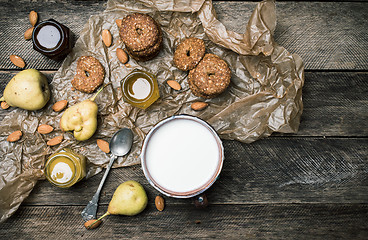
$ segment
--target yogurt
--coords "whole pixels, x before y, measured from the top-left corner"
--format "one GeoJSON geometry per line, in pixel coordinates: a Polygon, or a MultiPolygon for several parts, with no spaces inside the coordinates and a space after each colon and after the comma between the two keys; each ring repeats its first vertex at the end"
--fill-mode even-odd
{"type": "Polygon", "coordinates": [[[60,32],[55,26],[49,25],[44,25],[39,31],[36,37],[40,45],[48,49],[52,49],[56,47],[60,41],[61,40],[61,36],[60,32]]]}
{"type": "Polygon", "coordinates": [[[184,198],[196,195],[204,191],[213,184],[221,170],[223,161],[223,149],[221,141],[214,130],[205,122],[197,118],[184,115],[179,115],[165,120],[161,122],[154,128],[150,131],[145,140],[142,149],[142,166],[146,177],[154,187],[163,193],[169,196],[184,198]]]}

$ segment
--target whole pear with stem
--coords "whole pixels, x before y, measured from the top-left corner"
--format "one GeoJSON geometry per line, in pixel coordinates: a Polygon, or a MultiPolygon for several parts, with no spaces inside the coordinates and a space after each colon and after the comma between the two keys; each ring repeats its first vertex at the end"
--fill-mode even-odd
{"type": "Polygon", "coordinates": [[[68,108],[63,114],[60,120],[60,127],[62,131],[73,131],[73,134],[76,140],[80,141],[84,141],[89,139],[95,132],[97,128],[97,120],[98,106],[94,101],[99,93],[110,83],[109,83],[104,86],[98,90],[98,91],[94,96],[68,108]]]}
{"type": "Polygon", "coordinates": [[[111,200],[108,206],[107,212],[95,221],[91,222],[89,226],[85,228],[92,229],[95,224],[99,224],[103,218],[109,215],[120,215],[133,216],[138,214],[142,212],[146,207],[148,202],[148,198],[146,193],[142,185],[135,181],[131,180],[123,183],[119,185],[115,191],[111,200]]]}
{"type": "Polygon", "coordinates": [[[7,85],[4,90],[3,97],[0,98],[0,102],[5,101],[10,106],[21,108],[27,110],[38,110],[43,108],[50,99],[50,91],[47,79],[45,75],[35,69],[27,69],[18,73],[11,79],[7,85]]]}

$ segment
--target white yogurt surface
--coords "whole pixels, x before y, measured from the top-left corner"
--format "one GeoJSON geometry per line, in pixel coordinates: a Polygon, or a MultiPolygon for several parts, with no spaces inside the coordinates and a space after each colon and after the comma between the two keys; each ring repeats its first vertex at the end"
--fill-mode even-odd
{"type": "Polygon", "coordinates": [[[205,184],[213,177],[220,162],[219,147],[213,134],[203,125],[194,121],[186,119],[177,119],[167,122],[159,127],[152,135],[147,145],[145,158],[147,169],[153,179],[161,186],[169,191],[184,192],[195,190],[199,188],[205,184]]]}
{"type": "Polygon", "coordinates": [[[61,38],[61,36],[60,32],[55,26],[49,25],[44,25],[39,31],[37,35],[37,39],[39,43],[39,44],[48,49],[52,49],[52,48],[56,47],[59,42],[61,38]]]}
{"type": "Polygon", "coordinates": [[[151,89],[150,83],[144,78],[139,78],[133,83],[132,90],[132,97],[136,99],[144,99],[148,97],[150,93],[151,89]]]}
{"type": "Polygon", "coordinates": [[[65,183],[71,180],[72,176],[73,176],[73,172],[69,165],[67,163],[61,162],[57,162],[51,172],[51,178],[59,183],[65,183]]]}

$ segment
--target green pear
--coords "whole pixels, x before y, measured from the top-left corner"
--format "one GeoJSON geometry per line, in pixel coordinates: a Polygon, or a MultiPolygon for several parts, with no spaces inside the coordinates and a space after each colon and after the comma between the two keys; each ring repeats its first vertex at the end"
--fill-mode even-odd
{"type": "Polygon", "coordinates": [[[73,134],[76,140],[80,141],[84,141],[89,139],[95,132],[97,128],[97,120],[98,106],[94,101],[98,94],[102,91],[104,87],[109,84],[104,85],[94,96],[68,108],[63,114],[60,120],[60,127],[62,131],[73,131],[73,134]]]}
{"type": "Polygon", "coordinates": [[[98,223],[102,219],[107,216],[111,214],[116,215],[122,215],[133,216],[138,214],[142,212],[146,208],[148,201],[147,195],[142,185],[135,181],[131,180],[123,183],[119,185],[115,191],[111,200],[108,206],[108,209],[106,213],[98,219],[90,223],[87,227],[87,229],[92,229],[94,225],[98,223]]]}
{"type": "Polygon", "coordinates": [[[42,73],[35,69],[28,69],[20,72],[13,77],[7,85],[4,91],[3,96],[0,101],[6,101],[9,106],[17,107],[28,110],[38,110],[44,107],[50,98],[50,92],[48,84],[47,79],[42,73]]]}
{"type": "Polygon", "coordinates": [[[142,185],[136,181],[130,180],[132,181],[127,181],[119,185],[115,191],[113,196],[109,204],[107,212],[114,215],[126,215],[131,216],[136,215],[143,211],[147,205],[148,199],[145,191],[142,185]]]}

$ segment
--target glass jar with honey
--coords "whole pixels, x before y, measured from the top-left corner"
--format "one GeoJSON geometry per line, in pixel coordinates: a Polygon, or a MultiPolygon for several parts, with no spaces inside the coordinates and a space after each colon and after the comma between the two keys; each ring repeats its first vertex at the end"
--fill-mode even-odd
{"type": "Polygon", "coordinates": [[[58,187],[66,188],[70,187],[82,179],[86,176],[86,160],[85,156],[78,154],[72,150],[68,148],[64,148],[61,150],[51,155],[48,159],[46,163],[45,172],[47,180],[54,185],[58,187]]]}
{"type": "Polygon", "coordinates": [[[124,101],[134,106],[142,109],[146,109],[156,101],[160,96],[156,77],[152,74],[141,70],[135,69],[126,76],[121,82],[121,86],[122,94],[124,101]]]}

